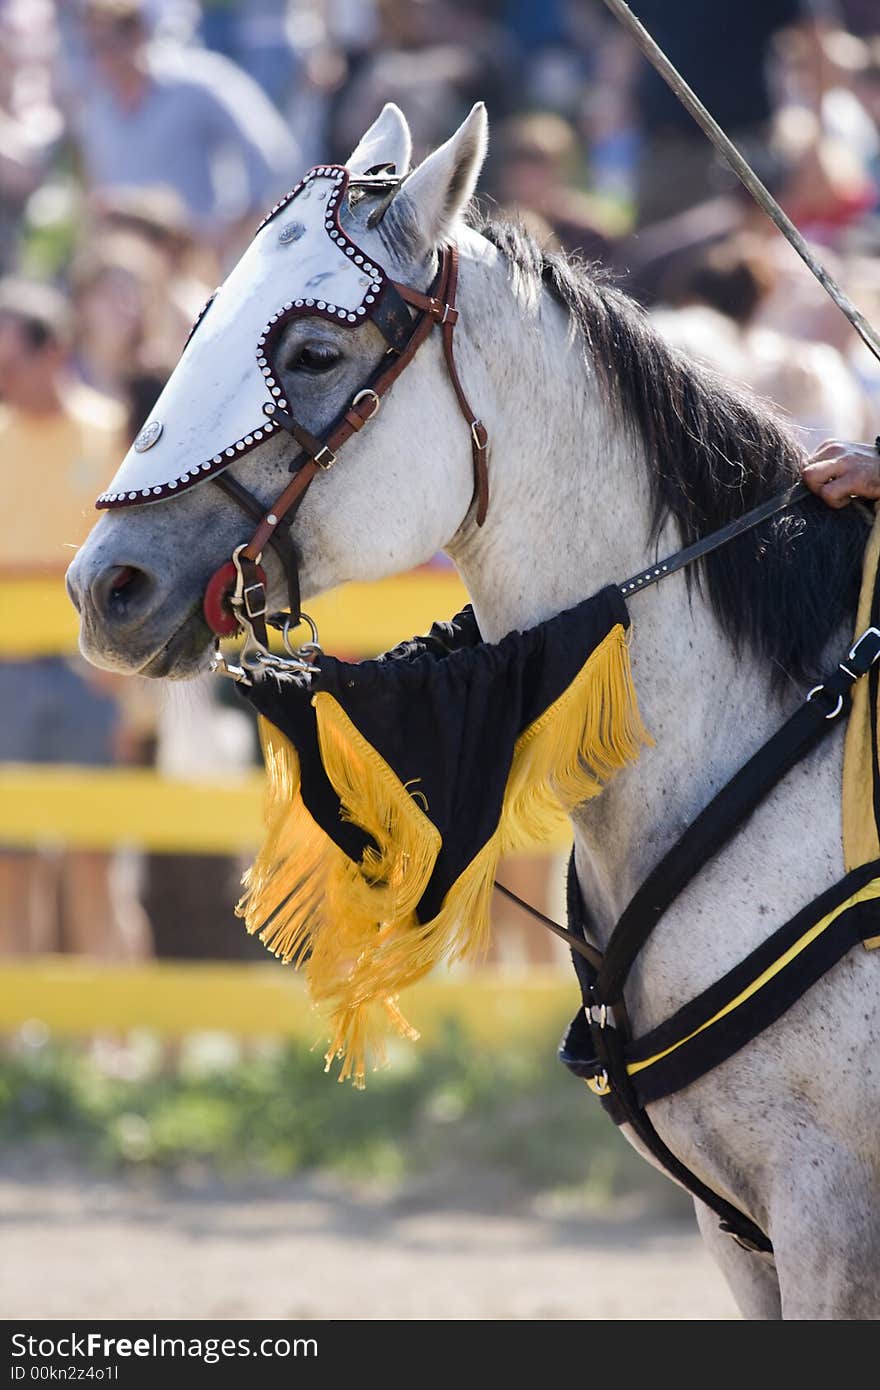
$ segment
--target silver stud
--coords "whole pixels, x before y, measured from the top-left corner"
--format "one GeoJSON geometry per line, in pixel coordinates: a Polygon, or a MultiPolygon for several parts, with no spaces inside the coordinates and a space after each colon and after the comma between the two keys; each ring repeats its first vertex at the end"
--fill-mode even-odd
{"type": "Polygon", "coordinates": [[[215,464],[222,462],[222,454],[218,454],[213,457],[212,462],[215,464]]]}
{"type": "Polygon", "coordinates": [[[234,457],[234,448],[230,447],[225,450],[226,456],[230,457],[234,457]]]}
{"type": "Polygon", "coordinates": [[[166,485],[170,489],[176,489],[177,485],[177,480],[171,481],[166,485]]]}
{"type": "Polygon", "coordinates": [[[372,304],[375,300],[375,295],[365,295],[365,303],[372,304]]]}
{"type": "Polygon", "coordinates": [[[278,237],[279,243],[286,245],[299,240],[305,232],[306,228],[301,222],[289,222],[281,230],[278,237]]]}
{"type": "Polygon", "coordinates": [[[307,298],[305,301],[305,306],[309,307],[313,306],[315,302],[313,298],[307,298]]]}
{"type": "Polygon", "coordinates": [[[130,492],[128,495],[129,500],[136,500],[137,496],[137,492],[130,492]]]}
{"type": "Polygon", "coordinates": [[[327,307],[326,302],[322,300],[318,301],[316,306],[319,310],[323,310],[327,307]]]}
{"type": "Polygon", "coordinates": [[[254,433],[254,440],[261,440],[263,436],[262,430],[256,430],[254,433]]]}
{"type": "Polygon", "coordinates": [[[244,442],[240,440],[235,443],[235,449],[240,452],[244,449],[244,442]]]}
{"type": "Polygon", "coordinates": [[[163,432],[163,424],[155,419],[148,422],[137,436],[134,442],[134,448],[136,452],[141,453],[145,452],[154,446],[163,432]]]}
{"type": "Polygon", "coordinates": [[[347,313],[345,309],[341,309],[337,311],[338,315],[341,319],[345,319],[347,317],[347,313]]]}
{"type": "MultiPolygon", "coordinates": [[[[275,386],[271,388],[274,396],[278,397],[282,394],[279,387],[275,386]]],[[[233,451],[228,451],[231,452],[233,451]]]]}
{"type": "Polygon", "coordinates": [[[201,467],[202,471],[209,471],[212,465],[210,460],[202,463],[201,467]]]}
{"type": "Polygon", "coordinates": [[[250,434],[246,436],[244,441],[246,445],[251,445],[253,442],[253,435],[250,434]]]}
{"type": "Polygon", "coordinates": [[[269,513],[266,518],[268,524],[273,525],[277,525],[278,521],[278,517],[273,513],[269,513]]]}
{"type": "Polygon", "coordinates": [[[150,496],[150,488],[145,488],[147,489],[142,489],[141,494],[142,496],[146,497],[150,496]]]}
{"type": "Polygon", "coordinates": [[[347,313],[347,320],[352,323],[356,322],[356,315],[353,313],[347,313]]]}
{"type": "Polygon", "coordinates": [[[363,264],[363,255],[357,254],[354,259],[356,264],[361,265],[363,264]]]}
{"type": "Polygon", "coordinates": [[[182,482],[189,480],[189,473],[185,472],[180,476],[179,481],[182,482]]]}
{"type": "Polygon", "coordinates": [[[366,312],[363,306],[356,308],[356,316],[363,316],[366,312]]]}
{"type": "Polygon", "coordinates": [[[300,307],[302,306],[304,301],[300,298],[295,300],[294,303],[296,307],[300,307]]]}

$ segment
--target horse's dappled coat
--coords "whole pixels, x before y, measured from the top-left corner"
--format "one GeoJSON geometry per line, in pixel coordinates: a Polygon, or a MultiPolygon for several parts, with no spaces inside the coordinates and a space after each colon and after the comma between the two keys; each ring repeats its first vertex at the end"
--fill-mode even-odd
{"type": "Polygon", "coordinates": [[[472,956],[487,944],[491,890],[499,855],[551,834],[574,806],[598,794],[611,774],[635,759],[648,737],[640,721],[629,666],[626,607],[617,587],[612,586],[527,632],[513,632],[496,644],[482,643],[471,609],[376,661],[352,665],[322,656],[319,675],[309,685],[266,677],[244,692],[261,714],[269,783],[268,839],[249,874],[242,908],[247,924],[284,961],[303,959],[312,997],[332,1008],[333,1036],[327,1059],[344,1054],[342,1074],[362,1085],[368,1053],[377,1042],[382,1005],[399,1028],[410,1031],[397,1010],[396,995],[442,959],[472,956]]]}

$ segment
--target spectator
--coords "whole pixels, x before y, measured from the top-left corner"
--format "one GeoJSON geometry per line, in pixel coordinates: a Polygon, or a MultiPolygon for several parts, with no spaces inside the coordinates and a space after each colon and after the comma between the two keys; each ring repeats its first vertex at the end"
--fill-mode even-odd
{"type": "MultiPolygon", "coordinates": [[[[72,548],[82,541],[93,523],[93,496],[121,453],[120,414],[113,404],[82,387],[73,388],[67,368],[71,329],[67,302],[48,287],[8,280],[0,282],[0,514],[6,520],[0,538],[0,568],[6,576],[32,572],[57,575],[60,584],[72,548]]],[[[109,856],[103,853],[22,851],[13,848],[0,852],[0,949],[23,953],[62,949],[111,956],[139,955],[145,948],[145,924],[133,903],[112,900],[109,856]]],[[[58,657],[30,658],[23,650],[21,660],[7,655],[0,663],[0,762],[112,764],[119,723],[116,704],[96,673],[58,657]]]]}
{"type": "Polygon", "coordinates": [[[213,245],[227,251],[240,240],[239,224],[270,204],[298,172],[295,145],[276,110],[252,80],[222,56],[169,44],[151,45],[142,6],[137,0],[87,0],[86,34],[93,73],[72,118],[89,185],[100,192],[122,186],[170,186],[181,199],[195,228],[213,245]]]}
{"type": "Polygon", "coordinates": [[[495,190],[503,213],[535,214],[549,226],[558,244],[568,251],[578,251],[590,259],[608,258],[612,230],[607,223],[607,214],[595,198],[574,185],[583,172],[583,156],[574,130],[567,120],[555,114],[544,113],[514,118],[503,125],[498,137],[498,163],[495,178],[495,190]]]}
{"type": "MultiPolygon", "coordinates": [[[[714,116],[747,157],[766,141],[773,101],[767,78],[768,43],[781,29],[806,21],[809,7],[804,0],[713,0],[633,0],[632,8],[714,116]]],[[[713,168],[717,168],[714,151],[681,103],[654,69],[645,62],[641,65],[634,93],[642,132],[642,150],[638,173],[638,221],[645,225],[671,216],[709,197],[713,190],[713,168]]]]}
{"type": "Polygon", "coordinates": [[[80,253],[70,269],[70,281],[76,313],[74,356],[77,371],[83,381],[128,408],[130,381],[147,373],[156,377],[160,388],[184,345],[191,320],[171,299],[167,259],[142,239],[130,234],[118,233],[100,239],[80,253]]]}
{"type": "Polygon", "coordinates": [[[775,288],[776,268],[763,240],[739,235],[696,254],[689,267],[680,267],[667,286],[667,298],[680,307],[656,311],[653,319],[669,340],[744,383],[785,410],[805,433],[807,443],[813,448],[830,435],[857,438],[870,428],[868,403],[844,356],[828,343],[801,341],[758,321],[759,308],[775,288]]]}

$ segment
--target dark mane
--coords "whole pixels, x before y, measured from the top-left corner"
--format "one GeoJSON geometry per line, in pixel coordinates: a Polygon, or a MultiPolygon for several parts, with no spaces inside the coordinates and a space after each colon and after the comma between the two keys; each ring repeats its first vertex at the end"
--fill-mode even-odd
{"type": "MultiPolygon", "coordinates": [[[[640,308],[596,269],[557,253],[546,253],[517,226],[488,222],[477,227],[521,273],[544,287],[572,315],[580,329],[610,403],[641,436],[646,445],[655,539],[668,516],[675,519],[683,545],[711,532],[795,482],[805,452],[790,429],[762,402],[666,344],[640,308]]],[[[862,558],[869,527],[865,510],[854,507],[835,512],[813,497],[723,548],[700,564],[709,600],[734,649],[748,648],[772,665],[777,687],[786,677],[810,682],[817,674],[826,644],[854,613],[857,602],[862,558]]]]}

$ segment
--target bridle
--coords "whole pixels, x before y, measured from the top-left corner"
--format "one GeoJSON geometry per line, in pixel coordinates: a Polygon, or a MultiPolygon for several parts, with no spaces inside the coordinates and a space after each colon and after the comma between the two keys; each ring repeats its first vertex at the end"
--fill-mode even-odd
{"type": "MultiPolygon", "coordinates": [[[[323,436],[316,436],[293,415],[285,402],[268,400],[262,409],[275,428],[287,431],[300,448],[289,466],[294,476],[268,509],[251,491],[225,471],[210,479],[257,524],[249,541],[237,547],[231,558],[216,570],[206,586],[202,608],[207,622],[219,639],[243,630],[246,640],[237,664],[218,654],[213,669],[240,681],[249,679],[253,668],[292,665],[311,671],[310,658],[318,652],[315,624],[301,610],[298,562],[289,529],[313,480],[336,465],[339,448],[376,418],[383,399],[436,327],[440,328],[445,363],[459,407],[470,431],[474,485],[475,524],[482,526],[488,509],[488,430],[471,408],[460,379],[454,357],[454,330],[460,316],[456,303],[459,266],[458,248],[452,243],[440,249],[438,272],[427,294],[389,278],[367,317],[379,328],[389,347],[378,365],[323,436]],[[269,614],[263,556],[268,545],[273,546],[286,576],[288,611],[269,614]],[[287,656],[279,659],[269,651],[268,626],[281,631],[287,656]],[[303,621],[311,627],[312,641],[293,649],[289,634],[303,621]]],[[[379,171],[362,178],[348,180],[346,187],[393,193],[403,180],[379,171]]],[[[258,343],[258,350],[266,353],[266,334],[258,343]]]]}

